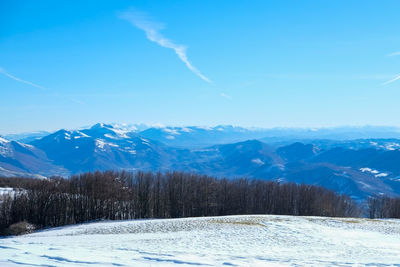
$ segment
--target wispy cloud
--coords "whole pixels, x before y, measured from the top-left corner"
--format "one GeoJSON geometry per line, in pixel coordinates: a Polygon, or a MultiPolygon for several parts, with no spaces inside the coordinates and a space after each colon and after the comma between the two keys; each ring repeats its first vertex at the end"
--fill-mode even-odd
{"type": "Polygon", "coordinates": [[[44,90],[46,90],[48,89],[42,86],[26,80],[24,80],[13,75],[9,73],[4,69],[0,67],[0,73],[8,77],[9,78],[14,80],[31,86],[34,87],[44,90]]]}
{"type": "Polygon", "coordinates": [[[390,57],[393,56],[400,56],[400,51],[396,51],[398,52],[394,52],[392,53],[386,55],[390,57]]]}
{"type": "Polygon", "coordinates": [[[186,65],[188,69],[205,81],[212,84],[212,81],[200,72],[189,60],[187,56],[187,49],[185,45],[177,44],[162,35],[160,32],[164,27],[163,25],[150,19],[148,15],[142,12],[134,10],[128,10],[130,11],[123,12],[119,14],[119,17],[128,21],[138,28],[144,31],[146,35],[147,39],[158,44],[160,46],[174,50],[174,51],[182,62],[186,65]]]}
{"type": "MultiPolygon", "coordinates": [[[[382,84],[382,85],[386,85],[394,82],[400,79],[400,74],[398,75],[382,84]]],[[[391,57],[396,56],[400,56],[400,51],[396,51],[398,52],[394,52],[386,55],[386,56],[391,57]]]]}
{"type": "Polygon", "coordinates": [[[65,98],[72,102],[76,103],[77,104],[83,105],[86,104],[82,101],[81,100],[69,97],[66,97],[61,95],[57,92],[48,88],[26,80],[24,80],[9,73],[3,68],[0,67],[0,73],[11,79],[21,83],[23,83],[39,89],[48,91],[51,95],[62,98],[65,98]]]}
{"type": "Polygon", "coordinates": [[[392,79],[382,84],[385,85],[386,85],[394,82],[398,80],[400,80],[400,74],[398,75],[392,79]]]}
{"type": "Polygon", "coordinates": [[[227,99],[232,99],[232,97],[231,96],[226,94],[222,92],[221,91],[220,96],[227,99]]]}

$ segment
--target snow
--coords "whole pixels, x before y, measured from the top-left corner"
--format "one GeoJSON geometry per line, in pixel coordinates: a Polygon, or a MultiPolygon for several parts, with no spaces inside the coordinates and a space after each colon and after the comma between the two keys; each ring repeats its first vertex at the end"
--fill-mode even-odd
{"type": "Polygon", "coordinates": [[[6,187],[0,187],[0,196],[5,195],[13,194],[14,192],[14,188],[6,187]]]}
{"type": "Polygon", "coordinates": [[[364,167],[366,168],[360,168],[360,171],[365,172],[369,172],[374,174],[379,173],[379,172],[370,168],[364,167]]]}
{"type": "Polygon", "coordinates": [[[100,139],[96,139],[95,142],[96,142],[96,146],[101,149],[103,149],[106,143],[102,140],[100,139]]]}
{"type": "Polygon", "coordinates": [[[134,155],[137,154],[137,151],[134,149],[135,145],[132,147],[124,147],[124,151],[126,152],[134,155]]]}
{"type": "Polygon", "coordinates": [[[112,143],[105,143],[108,145],[114,147],[120,147],[116,144],[112,143]]]}
{"type": "Polygon", "coordinates": [[[169,128],[164,128],[163,130],[164,132],[169,134],[172,135],[180,135],[179,131],[177,130],[179,129],[169,128]]]}
{"type": "Polygon", "coordinates": [[[15,140],[16,143],[25,148],[29,149],[33,149],[36,148],[32,145],[23,143],[16,141],[15,140]]]}
{"type": "Polygon", "coordinates": [[[140,127],[148,127],[144,125],[136,125],[124,123],[111,123],[111,126],[113,126],[113,128],[121,129],[125,130],[129,132],[136,132],[138,131],[140,127]]]}
{"type": "Polygon", "coordinates": [[[361,181],[357,182],[365,188],[371,188],[371,186],[361,181]]]}
{"type": "MultiPolygon", "coordinates": [[[[17,188],[4,187],[0,187],[0,202],[1,202],[4,196],[8,196],[13,197],[16,195],[25,194],[27,191],[23,189],[17,188]]],[[[1,249],[1,245],[0,247],[1,249]]]]}
{"type": "Polygon", "coordinates": [[[144,138],[140,138],[141,141],[143,145],[151,146],[150,145],[150,141],[149,140],[144,138]]]}
{"type": "Polygon", "coordinates": [[[12,170],[6,169],[0,166],[0,176],[7,177],[26,177],[40,179],[45,179],[46,177],[42,175],[37,174],[33,174],[25,172],[14,171],[12,170]]]}
{"type": "Polygon", "coordinates": [[[36,265],[47,266],[158,266],[320,266],[376,266],[382,265],[398,266],[400,262],[400,220],[370,220],[366,219],[282,216],[266,215],[248,215],[244,216],[235,216],[200,218],[144,220],[107,222],[101,222],[56,228],[23,236],[0,239],[0,266],[36,265]]]}
{"type": "Polygon", "coordinates": [[[74,131],[74,134],[76,134],[74,137],[74,139],[84,138],[88,138],[91,137],[86,134],[80,131],[74,131]]]}
{"type": "Polygon", "coordinates": [[[194,128],[202,130],[211,131],[213,128],[209,126],[195,126],[191,128],[194,128]]]}
{"type": "Polygon", "coordinates": [[[126,134],[129,133],[129,130],[118,128],[107,128],[112,131],[120,138],[128,138],[130,137],[126,134]]]}
{"type": "Polygon", "coordinates": [[[130,137],[126,134],[129,133],[131,130],[126,125],[120,124],[109,124],[99,123],[92,126],[92,128],[96,127],[97,128],[103,128],[108,130],[112,132],[115,136],[109,134],[105,134],[104,136],[109,138],[116,139],[123,139],[128,138],[130,137]]]}
{"type": "Polygon", "coordinates": [[[95,140],[96,146],[96,147],[102,150],[103,151],[105,150],[105,146],[114,147],[119,147],[118,145],[113,143],[107,142],[105,140],[101,139],[97,139],[95,140]]]}
{"type": "Polygon", "coordinates": [[[64,138],[68,140],[71,140],[71,134],[67,132],[64,133],[64,138]]]}
{"type": "Polygon", "coordinates": [[[382,149],[390,151],[392,151],[400,148],[400,144],[395,142],[386,142],[380,143],[371,141],[370,143],[371,145],[376,147],[382,149]]]}
{"type": "Polygon", "coordinates": [[[10,141],[0,136],[0,144],[9,143],[10,141]]]}
{"type": "Polygon", "coordinates": [[[109,134],[104,134],[104,137],[112,139],[116,139],[117,138],[109,134]]]}
{"type": "Polygon", "coordinates": [[[13,150],[11,148],[10,142],[5,139],[2,139],[6,141],[2,141],[0,138],[0,155],[4,156],[5,157],[11,157],[13,153],[13,150]]]}
{"type": "Polygon", "coordinates": [[[360,171],[363,172],[367,172],[373,174],[374,174],[374,176],[378,178],[382,177],[386,177],[390,174],[386,173],[382,172],[382,173],[377,170],[372,169],[367,167],[363,168],[360,168],[360,171]]]}
{"type": "Polygon", "coordinates": [[[256,159],[252,159],[251,162],[261,166],[265,164],[260,158],[254,158],[256,159]]]}
{"type": "Polygon", "coordinates": [[[187,127],[182,127],[181,130],[182,132],[189,133],[193,132],[193,130],[187,127]]]}

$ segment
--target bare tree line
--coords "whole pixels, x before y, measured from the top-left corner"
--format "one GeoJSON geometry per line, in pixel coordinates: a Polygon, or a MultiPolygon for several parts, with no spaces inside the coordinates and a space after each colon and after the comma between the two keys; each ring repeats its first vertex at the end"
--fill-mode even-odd
{"type": "Polygon", "coordinates": [[[24,189],[13,195],[4,195],[0,201],[0,230],[5,230],[9,225],[22,221],[26,221],[40,227],[51,227],[86,222],[96,220],[121,220],[143,218],[170,218],[248,214],[274,214],[308,216],[356,217],[360,215],[359,205],[347,196],[338,194],[321,187],[288,183],[281,184],[277,182],[249,179],[218,179],[202,175],[178,172],[161,173],[143,172],[132,173],[126,172],[107,171],[81,174],[67,179],[56,177],[43,180],[16,178],[0,178],[0,187],[10,187],[24,189]]]}
{"type": "Polygon", "coordinates": [[[385,196],[373,196],[375,197],[370,197],[368,200],[368,205],[369,217],[372,218],[400,218],[400,198],[392,198],[385,196]]]}

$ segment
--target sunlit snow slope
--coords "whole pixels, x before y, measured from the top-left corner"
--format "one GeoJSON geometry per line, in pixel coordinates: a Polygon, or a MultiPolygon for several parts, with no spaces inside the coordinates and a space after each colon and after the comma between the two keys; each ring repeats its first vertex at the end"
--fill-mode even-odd
{"type": "Polygon", "coordinates": [[[24,236],[0,239],[0,266],[28,265],[33,266],[96,266],[100,265],[117,266],[250,266],[362,266],[366,265],[375,266],[383,265],[400,266],[400,220],[370,220],[366,219],[277,216],[260,216],[239,216],[175,219],[144,220],[134,221],[102,222],[57,228],[24,236]]]}

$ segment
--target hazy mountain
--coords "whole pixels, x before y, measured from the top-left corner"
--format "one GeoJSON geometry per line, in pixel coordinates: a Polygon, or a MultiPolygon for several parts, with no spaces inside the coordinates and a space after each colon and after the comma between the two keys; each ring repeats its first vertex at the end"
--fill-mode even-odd
{"type": "Polygon", "coordinates": [[[159,141],[170,146],[179,147],[199,148],[219,144],[224,144],[243,141],[251,139],[257,139],[265,136],[265,131],[261,129],[251,129],[240,127],[236,127],[227,125],[229,126],[203,127],[194,126],[182,127],[152,127],[138,133],[140,135],[144,137],[159,141]]]}
{"type": "Polygon", "coordinates": [[[18,141],[24,143],[28,143],[35,140],[50,134],[50,132],[46,131],[38,131],[34,132],[30,132],[15,134],[11,134],[5,135],[5,138],[12,141],[18,141]]]}
{"type": "Polygon", "coordinates": [[[295,161],[306,160],[311,158],[317,154],[320,150],[320,148],[312,144],[305,144],[298,142],[297,142],[287,146],[280,147],[276,150],[277,154],[281,156],[284,159],[289,162],[295,161]]]}
{"type": "Polygon", "coordinates": [[[400,138],[400,128],[395,127],[373,126],[362,126],[358,127],[348,126],[346,127],[316,128],[280,128],[264,129],[264,136],[261,140],[266,142],[277,141],[288,141],[292,143],[298,141],[321,139],[340,141],[359,139],[377,139],[400,138]]]}
{"type": "Polygon", "coordinates": [[[281,165],[282,161],[274,152],[275,149],[266,144],[256,140],[251,140],[232,144],[217,145],[202,149],[182,150],[177,150],[176,152],[179,156],[179,162],[176,162],[172,167],[175,169],[186,171],[190,171],[222,177],[236,177],[243,176],[254,177],[256,173],[262,172],[265,174],[272,174],[275,168],[279,170],[281,165]]]}
{"type": "Polygon", "coordinates": [[[206,127],[191,126],[185,127],[150,127],[143,131],[139,131],[138,134],[146,138],[156,140],[172,147],[197,148],[221,144],[226,144],[256,139],[272,145],[280,146],[290,144],[297,142],[309,143],[318,140],[322,148],[331,146],[335,147],[339,144],[346,147],[355,146],[359,146],[358,148],[375,146],[400,147],[400,143],[396,138],[400,138],[400,129],[393,127],[375,127],[371,126],[357,127],[347,127],[325,128],[312,129],[308,128],[272,128],[268,129],[260,128],[248,128],[225,125],[226,126],[206,127]],[[348,140],[360,139],[354,142],[348,140]]]}

